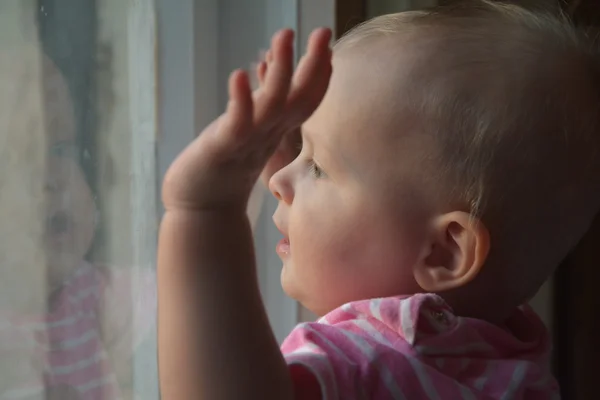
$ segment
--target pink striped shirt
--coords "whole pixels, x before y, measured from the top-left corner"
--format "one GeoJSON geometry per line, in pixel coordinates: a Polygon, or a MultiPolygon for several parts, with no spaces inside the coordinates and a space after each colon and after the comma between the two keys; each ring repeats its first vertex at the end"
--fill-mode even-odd
{"type": "Polygon", "coordinates": [[[317,379],[324,400],[381,399],[413,400],[426,399],[464,399],[468,400],[515,399],[540,400],[560,398],[558,386],[549,369],[550,340],[543,323],[528,306],[516,310],[512,318],[502,327],[478,320],[456,316],[440,297],[432,294],[418,294],[413,296],[376,299],[349,303],[329,313],[317,322],[300,324],[283,343],[282,351],[290,367],[300,365],[317,379]]]}
{"type": "MultiPolygon", "coordinates": [[[[114,367],[115,362],[109,358],[109,353],[123,355],[122,362],[128,362],[137,344],[143,339],[143,334],[154,324],[156,299],[154,274],[135,275],[126,270],[101,269],[85,263],[78,269],[52,301],[48,314],[41,316],[0,319],[0,338],[3,347],[24,348],[27,354],[31,354],[40,371],[36,382],[26,378],[20,383],[17,379],[11,387],[0,387],[0,399],[16,399],[39,398],[40,393],[47,393],[53,388],[61,387],[73,392],[75,397],[59,396],[55,398],[76,398],[80,400],[112,400],[121,398],[114,367]],[[141,288],[137,296],[132,293],[134,278],[136,286],[141,288]]],[[[27,360],[15,360],[24,364],[31,361],[27,360]]],[[[131,369],[131,365],[120,366],[131,369]]]]}

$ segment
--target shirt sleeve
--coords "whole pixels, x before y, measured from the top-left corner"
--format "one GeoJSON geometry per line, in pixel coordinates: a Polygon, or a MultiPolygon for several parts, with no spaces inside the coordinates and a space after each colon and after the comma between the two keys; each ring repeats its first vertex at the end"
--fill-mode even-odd
{"type": "Polygon", "coordinates": [[[306,381],[306,372],[310,373],[318,383],[322,400],[335,400],[342,399],[346,400],[367,398],[361,395],[364,391],[360,377],[361,363],[361,356],[348,346],[349,339],[342,328],[314,323],[304,323],[295,328],[284,342],[281,348],[290,370],[290,374],[296,387],[306,381]]]}

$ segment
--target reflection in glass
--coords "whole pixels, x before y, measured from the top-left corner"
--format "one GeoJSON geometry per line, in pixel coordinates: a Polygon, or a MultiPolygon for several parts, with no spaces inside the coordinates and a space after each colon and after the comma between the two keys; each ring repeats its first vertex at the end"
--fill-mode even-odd
{"type": "MultiPolygon", "coordinates": [[[[145,386],[134,381],[136,354],[152,347],[155,313],[155,279],[151,267],[139,268],[126,250],[132,246],[133,236],[130,219],[122,217],[132,213],[131,187],[137,178],[152,183],[155,176],[132,176],[130,157],[134,131],[130,123],[128,90],[115,89],[117,80],[128,80],[127,37],[127,5],[116,2],[61,0],[23,0],[3,3],[0,18],[0,137],[2,156],[0,160],[0,205],[2,221],[0,243],[0,399],[113,399],[150,398],[138,388],[153,385],[153,375],[145,386]],[[105,56],[112,51],[121,54],[113,58],[105,56]]],[[[149,214],[146,219],[153,222],[157,216],[149,214]]]]}

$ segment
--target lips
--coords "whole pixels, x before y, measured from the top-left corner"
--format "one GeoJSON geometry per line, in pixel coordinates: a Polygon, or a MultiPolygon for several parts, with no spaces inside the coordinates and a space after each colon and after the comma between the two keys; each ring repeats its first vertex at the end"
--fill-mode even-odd
{"type": "Polygon", "coordinates": [[[289,239],[285,238],[282,238],[277,244],[276,248],[276,252],[281,256],[288,256],[290,253],[290,244],[289,239]]]}
{"type": "Polygon", "coordinates": [[[288,256],[290,253],[290,243],[288,235],[285,229],[282,228],[278,220],[277,220],[274,215],[273,219],[276,227],[283,236],[283,239],[282,239],[277,243],[276,248],[276,252],[281,256],[288,256]]]}
{"type": "Polygon", "coordinates": [[[63,237],[67,235],[71,232],[72,224],[71,218],[65,211],[59,211],[52,214],[46,221],[46,230],[49,235],[53,237],[63,237]]]}

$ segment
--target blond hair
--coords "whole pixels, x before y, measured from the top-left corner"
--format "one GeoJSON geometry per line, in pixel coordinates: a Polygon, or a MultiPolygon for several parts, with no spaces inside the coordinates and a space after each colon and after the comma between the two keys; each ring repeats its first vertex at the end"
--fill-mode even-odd
{"type": "Polygon", "coordinates": [[[345,51],[376,41],[383,41],[390,46],[406,35],[419,46],[427,65],[411,77],[412,89],[403,94],[424,122],[424,133],[434,137],[440,148],[438,184],[461,202],[474,218],[482,218],[492,234],[492,250],[488,264],[501,264],[505,272],[493,278],[507,281],[518,303],[533,295],[552,271],[583,236],[600,205],[600,176],[597,159],[600,99],[600,64],[595,39],[576,29],[563,14],[554,10],[532,10],[515,5],[482,0],[461,3],[453,6],[381,16],[358,26],[336,43],[336,51],[345,51]],[[528,277],[516,283],[509,264],[528,277]]]}

